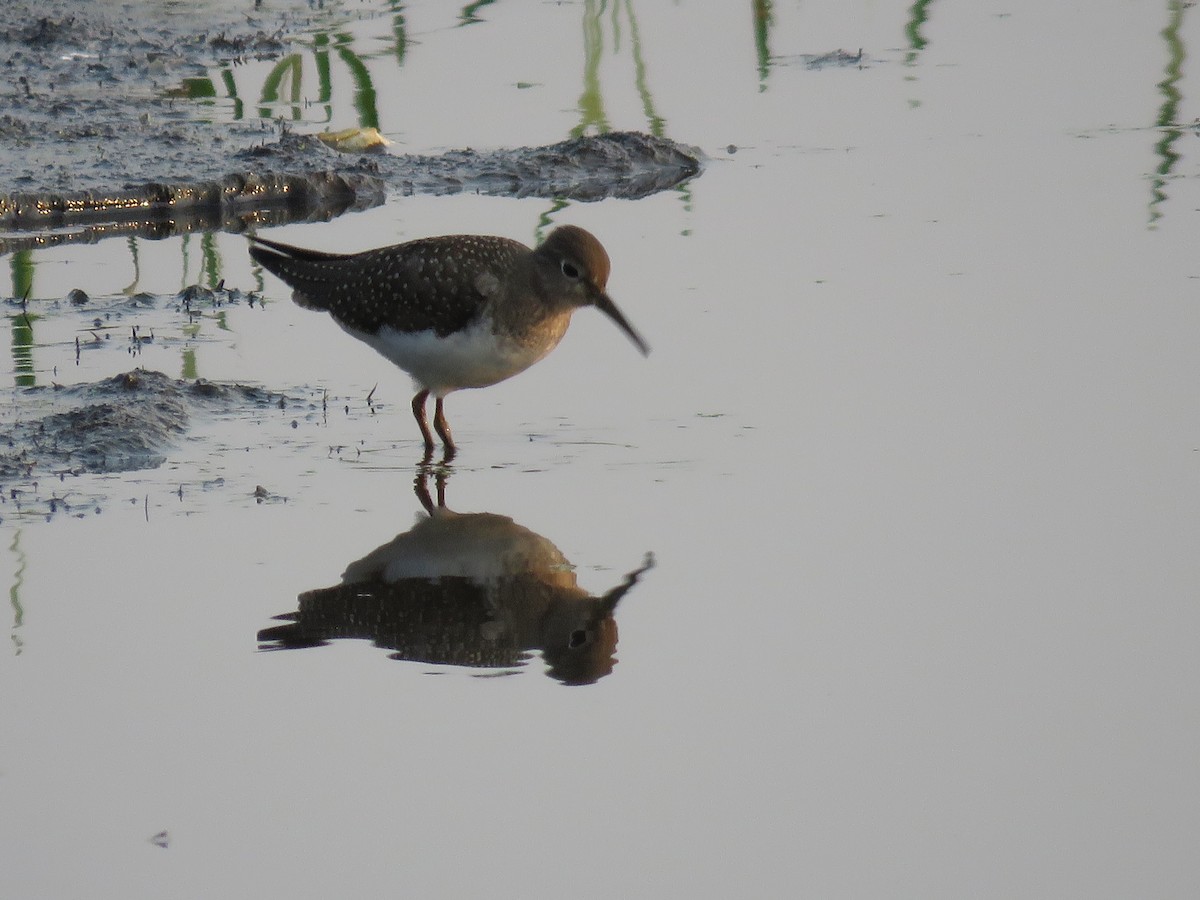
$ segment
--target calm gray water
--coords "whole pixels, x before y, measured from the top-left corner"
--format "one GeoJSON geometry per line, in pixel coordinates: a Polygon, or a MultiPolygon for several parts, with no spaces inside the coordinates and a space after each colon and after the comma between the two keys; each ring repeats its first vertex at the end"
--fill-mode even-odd
{"type": "MultiPolygon", "coordinates": [[[[83,286],[104,309],[141,290],[165,297],[196,281],[262,289],[267,306],[239,304],[187,323],[163,305],[153,341],[131,357],[126,333],[75,356],[91,314],[46,303],[33,348],[15,347],[7,384],[93,381],[140,365],[180,377],[253,383],[287,395],[284,407],[203,419],[156,470],[67,480],[0,504],[8,621],[0,664],[0,896],[16,898],[278,896],[1180,898],[1200,894],[1199,654],[1200,425],[1197,92],[1189,72],[1200,16],[1176,3],[610,3],[483,5],[466,25],[457,9],[430,2],[386,5],[337,29],[371,75],[378,128],[406,152],[545,144],[596,127],[661,131],[710,155],[702,177],[651,199],[567,205],[475,196],[407,197],[332,222],[273,229],[277,239],[340,251],[463,230],[533,240],[543,217],[593,230],[613,257],[610,292],[655,350],[644,360],[604,317],[583,311],[555,354],[516,380],[447,401],[461,449],[445,485],[446,512],[431,524],[413,487],[420,453],[405,377],[252,267],[239,235],[119,241],[38,251],[12,270],[45,302],[83,286]],[[535,560],[488,597],[484,622],[451,605],[458,581],[402,596],[340,585],[347,566],[447,522],[468,536],[434,539],[461,573],[520,552],[535,560]],[[650,555],[654,562],[593,627],[592,684],[566,687],[542,643],[549,620],[618,588],[650,555]],[[326,604],[305,649],[258,641],[308,599],[326,604]],[[413,617],[452,619],[460,641],[435,659],[413,617]],[[493,657],[500,623],[515,635],[515,655],[493,657]],[[817,56],[862,48],[858,65],[822,64],[817,56]]],[[[335,54],[327,102],[259,104],[272,62],[213,71],[212,116],[283,114],[297,131],[362,125],[361,73],[335,54]]],[[[301,99],[318,91],[313,45],[299,44],[289,74],[301,99]]]]}

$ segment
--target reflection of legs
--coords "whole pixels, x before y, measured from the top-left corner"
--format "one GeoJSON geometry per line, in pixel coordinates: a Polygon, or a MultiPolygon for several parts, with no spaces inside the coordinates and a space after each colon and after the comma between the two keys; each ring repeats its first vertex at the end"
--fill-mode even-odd
{"type": "Polygon", "coordinates": [[[432,514],[434,510],[434,506],[427,486],[428,468],[425,464],[418,467],[418,473],[414,481],[414,492],[428,514],[432,514]]]}
{"type": "MultiPolygon", "coordinates": [[[[429,394],[429,390],[422,390],[415,395],[412,402],[412,411],[423,436],[427,455],[431,454],[435,446],[434,441],[426,420],[425,404],[429,394]]],[[[439,399],[438,404],[439,415],[441,402],[439,399]]]]}
{"type": "Polygon", "coordinates": [[[437,492],[437,503],[435,508],[427,483],[429,474],[432,468],[426,461],[417,467],[417,475],[414,481],[414,492],[426,511],[432,515],[436,508],[445,508],[445,493],[449,472],[444,467],[434,470],[435,483],[437,492]]]}

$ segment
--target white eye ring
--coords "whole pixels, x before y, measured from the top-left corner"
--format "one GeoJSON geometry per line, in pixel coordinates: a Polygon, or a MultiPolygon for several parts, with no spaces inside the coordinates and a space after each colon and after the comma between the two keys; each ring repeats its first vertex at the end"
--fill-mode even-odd
{"type": "Polygon", "coordinates": [[[561,266],[562,273],[567,277],[571,279],[578,279],[580,276],[579,270],[569,260],[563,260],[561,266]]]}

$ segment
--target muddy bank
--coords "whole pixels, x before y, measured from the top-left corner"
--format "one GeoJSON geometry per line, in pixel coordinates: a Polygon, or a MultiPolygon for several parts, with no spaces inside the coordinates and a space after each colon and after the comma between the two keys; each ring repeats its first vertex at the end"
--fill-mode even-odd
{"type": "MultiPolygon", "coordinates": [[[[303,4],[256,4],[229,0],[201,0],[193,4],[71,2],[67,0],[6,0],[0,35],[4,77],[0,81],[0,194],[46,195],[65,192],[116,191],[133,182],[167,181],[206,171],[240,147],[272,137],[275,128],[269,121],[253,120],[218,126],[203,120],[210,112],[178,95],[186,79],[202,76],[211,66],[247,56],[268,60],[283,55],[286,37],[313,23],[315,18],[303,4]]],[[[332,16],[335,3],[323,15],[332,16]]]]}
{"type": "Polygon", "coordinates": [[[238,171],[196,181],[152,182],[118,189],[56,192],[18,192],[0,196],[0,228],[24,230],[80,226],[80,231],[32,239],[0,238],[0,252],[27,245],[38,246],[132,233],[155,237],[196,230],[243,231],[250,226],[328,219],[341,213],[382,204],[390,189],[404,193],[450,194],[465,191],[484,194],[591,201],[611,197],[632,199],[668,189],[700,171],[698,154],[671,141],[640,133],[620,132],[586,136],[547,146],[485,151],[457,150],[438,156],[402,155],[349,156],[329,148],[314,136],[285,134],[280,139],[241,150],[212,167],[239,166],[238,171]]]}
{"type": "Polygon", "coordinates": [[[391,193],[452,193],[462,191],[589,201],[610,197],[635,198],[667,189],[700,172],[700,152],[665,138],[631,132],[585,137],[545,147],[456,151],[439,156],[342,153],[311,136],[282,133],[274,122],[260,118],[229,122],[203,121],[212,111],[188,99],[183,85],[205,76],[215,66],[247,59],[274,59],[294,51],[293,40],[304,30],[379,11],[354,4],[253,3],[210,0],[186,6],[10,0],[0,34],[5,77],[0,83],[0,228],[14,230],[72,229],[55,235],[7,236],[0,251],[131,233],[157,237],[190,230],[242,230],[252,225],[322,219],[379,204],[391,193]]]}
{"type": "Polygon", "coordinates": [[[266,409],[279,402],[281,396],[255,387],[173,379],[157,371],[133,370],[99,382],[65,387],[38,387],[13,390],[9,403],[0,408],[0,481],[7,482],[101,473],[125,472],[158,467],[188,429],[194,417],[254,408],[266,409]]]}

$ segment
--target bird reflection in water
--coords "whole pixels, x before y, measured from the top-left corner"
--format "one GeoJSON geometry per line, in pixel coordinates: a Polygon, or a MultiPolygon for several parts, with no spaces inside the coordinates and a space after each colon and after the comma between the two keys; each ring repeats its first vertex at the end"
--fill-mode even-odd
{"type": "Polygon", "coordinates": [[[578,586],[573,567],[551,542],[501,515],[486,513],[456,513],[445,506],[446,471],[436,473],[437,503],[428,489],[428,467],[421,467],[414,488],[426,511],[415,526],[347,567],[341,584],[300,594],[298,611],[274,617],[286,623],[259,631],[260,649],[273,650],[321,646],[335,639],[367,639],[392,652],[391,659],[496,670],[519,668],[538,650],[550,676],[566,684],[591,684],[613,671],[617,638],[615,607],[653,564],[652,555],[608,592],[594,597],[578,586]]]}

